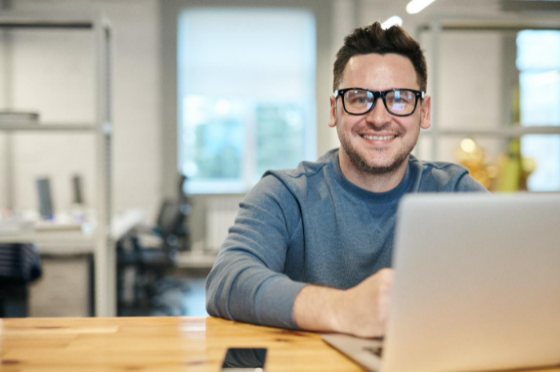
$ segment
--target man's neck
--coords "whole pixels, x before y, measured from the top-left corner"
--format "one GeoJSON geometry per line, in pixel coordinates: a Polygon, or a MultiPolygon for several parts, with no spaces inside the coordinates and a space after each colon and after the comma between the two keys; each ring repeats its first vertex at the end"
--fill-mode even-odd
{"type": "Polygon", "coordinates": [[[367,173],[355,167],[345,152],[341,149],[339,152],[339,161],[342,173],[351,183],[363,189],[373,192],[379,193],[389,191],[397,187],[404,177],[408,163],[408,158],[394,171],[382,174],[375,174],[367,173]]]}

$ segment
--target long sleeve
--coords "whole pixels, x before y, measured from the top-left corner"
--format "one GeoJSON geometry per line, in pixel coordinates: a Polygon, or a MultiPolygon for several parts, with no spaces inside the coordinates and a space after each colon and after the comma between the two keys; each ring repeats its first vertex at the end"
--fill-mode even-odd
{"type": "Polygon", "coordinates": [[[248,322],[281,327],[296,328],[292,310],[295,299],[298,293],[305,284],[291,280],[284,272],[286,257],[291,241],[301,228],[302,221],[298,202],[279,179],[269,175],[261,180],[240,205],[240,210],[233,226],[217,257],[206,283],[207,309],[211,315],[248,322]]]}
{"type": "Polygon", "coordinates": [[[484,187],[470,177],[466,168],[455,164],[422,162],[412,157],[403,180],[395,189],[380,193],[373,193],[355,186],[344,177],[338,163],[338,152],[332,150],[316,162],[303,162],[294,170],[269,171],[249,193],[240,205],[240,211],[206,281],[207,309],[211,315],[259,324],[290,328],[297,328],[293,316],[293,306],[296,296],[306,283],[344,289],[351,288],[382,268],[391,266],[392,250],[398,200],[407,192],[422,192],[484,191],[484,187]]]}

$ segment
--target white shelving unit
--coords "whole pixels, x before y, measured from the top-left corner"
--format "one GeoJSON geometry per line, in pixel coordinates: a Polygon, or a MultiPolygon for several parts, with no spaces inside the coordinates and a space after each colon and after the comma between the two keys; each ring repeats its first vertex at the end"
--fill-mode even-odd
{"type": "Polygon", "coordinates": [[[111,97],[111,30],[108,21],[100,16],[82,15],[69,17],[8,13],[0,15],[0,29],[7,30],[33,29],[84,30],[92,33],[95,46],[94,60],[95,72],[95,121],[90,123],[68,123],[0,122],[0,131],[7,132],[61,133],[85,132],[95,136],[96,148],[96,183],[95,187],[97,200],[95,207],[97,222],[95,230],[90,236],[84,237],[76,232],[57,232],[50,235],[33,232],[15,235],[11,237],[2,236],[2,241],[14,241],[43,242],[53,240],[64,245],[75,245],[77,253],[90,252],[94,258],[94,296],[96,316],[114,316],[116,312],[116,272],[116,260],[111,225],[111,144],[112,122],[111,97]]]}
{"type": "MultiPolygon", "coordinates": [[[[537,17],[524,15],[525,16],[505,16],[498,18],[483,18],[435,17],[430,21],[419,25],[416,30],[416,37],[418,41],[424,32],[430,32],[431,44],[429,71],[432,77],[430,94],[434,102],[438,102],[440,75],[440,50],[442,33],[452,31],[469,31],[478,32],[491,31],[516,32],[528,29],[537,30],[560,30],[560,17],[541,16],[537,17]]],[[[446,129],[439,128],[437,105],[432,105],[431,120],[431,128],[423,133],[432,139],[431,156],[433,160],[439,159],[439,140],[443,137],[461,136],[490,137],[501,139],[509,139],[531,134],[560,135],[560,126],[529,126],[531,123],[518,123],[494,129],[485,130],[468,128],[446,129]]]]}

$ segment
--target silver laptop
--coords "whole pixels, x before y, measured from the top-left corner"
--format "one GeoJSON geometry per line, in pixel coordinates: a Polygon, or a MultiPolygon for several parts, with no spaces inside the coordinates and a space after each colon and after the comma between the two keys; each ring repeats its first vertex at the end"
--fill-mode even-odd
{"type": "Polygon", "coordinates": [[[560,365],[560,194],[515,194],[503,195],[459,194],[416,194],[405,196],[399,206],[393,260],[395,275],[389,319],[384,340],[371,340],[336,334],[324,335],[323,340],[338,349],[367,370],[384,372],[473,371],[506,370],[560,365]]]}

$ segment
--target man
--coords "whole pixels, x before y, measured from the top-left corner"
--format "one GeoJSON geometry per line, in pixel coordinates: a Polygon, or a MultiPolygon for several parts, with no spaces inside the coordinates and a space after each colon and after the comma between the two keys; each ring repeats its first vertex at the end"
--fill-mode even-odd
{"type": "Polygon", "coordinates": [[[387,318],[393,274],[391,261],[397,204],[405,193],[432,192],[485,191],[484,187],[475,181],[462,166],[447,163],[419,161],[410,154],[417,141],[420,129],[429,129],[431,98],[425,95],[427,80],[426,61],[418,44],[399,26],[384,31],[377,22],[369,27],[357,29],[346,38],[334,64],[334,95],[329,99],[331,104],[329,126],[336,128],[342,147],[327,153],[316,162],[302,162],[296,170],[268,171],[240,205],[240,211],[207,279],[207,310],[212,315],[260,324],[309,330],[341,332],[364,337],[382,336],[387,318]]]}

